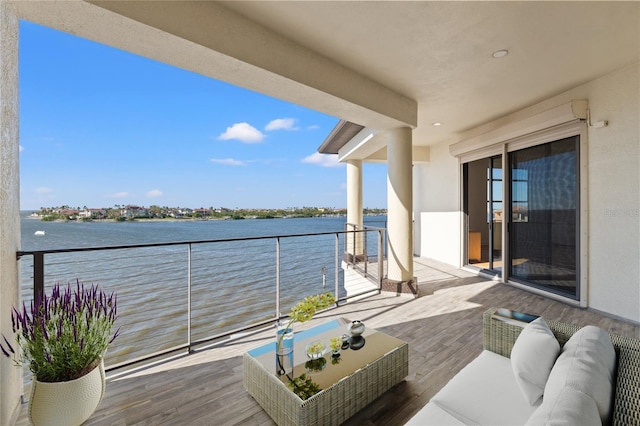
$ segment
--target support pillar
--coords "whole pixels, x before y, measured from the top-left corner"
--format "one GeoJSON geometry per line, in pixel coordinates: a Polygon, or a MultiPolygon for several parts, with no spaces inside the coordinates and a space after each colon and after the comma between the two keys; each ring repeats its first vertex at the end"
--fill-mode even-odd
{"type": "MultiPolygon", "coordinates": [[[[5,0],[0,0],[0,181],[0,333],[11,339],[13,335],[10,317],[11,308],[19,304],[19,277],[16,253],[20,248],[19,183],[18,96],[18,43],[19,23],[9,4],[5,0]]],[[[0,424],[4,425],[13,424],[17,418],[22,392],[22,384],[21,369],[16,367],[9,358],[0,354],[0,424]]]]}
{"type": "MultiPolygon", "coordinates": [[[[362,160],[347,160],[347,222],[349,225],[347,230],[359,230],[363,228],[362,178],[362,160]]],[[[363,245],[364,233],[358,233],[356,234],[346,234],[347,252],[351,261],[360,261],[363,254],[363,245]]]]}
{"type": "Polygon", "coordinates": [[[387,226],[388,238],[388,269],[387,276],[389,281],[396,282],[411,282],[413,278],[413,222],[412,218],[413,206],[412,151],[412,128],[404,127],[390,130],[387,148],[388,163],[387,198],[388,222],[387,226]]]}

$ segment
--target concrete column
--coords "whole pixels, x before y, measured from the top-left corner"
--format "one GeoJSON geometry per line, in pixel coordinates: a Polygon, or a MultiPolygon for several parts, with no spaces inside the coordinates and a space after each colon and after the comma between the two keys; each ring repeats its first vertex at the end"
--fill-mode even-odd
{"type": "MultiPolygon", "coordinates": [[[[349,160],[346,162],[347,166],[347,223],[355,225],[355,229],[362,229],[363,225],[362,178],[362,160],[349,160]]],[[[358,233],[354,235],[347,233],[347,252],[357,260],[363,253],[363,245],[364,233],[358,233]]],[[[349,226],[347,230],[352,230],[354,227],[349,226]]]]}
{"type": "MultiPolygon", "coordinates": [[[[11,339],[13,335],[10,317],[11,308],[19,303],[19,284],[18,263],[16,259],[16,253],[20,246],[19,196],[20,192],[19,179],[18,102],[18,38],[19,24],[17,18],[6,1],[0,0],[0,180],[0,333],[11,339]]],[[[11,360],[0,354],[0,424],[4,425],[13,424],[17,417],[22,391],[21,369],[16,367],[11,360]]]]}
{"type": "Polygon", "coordinates": [[[387,148],[388,164],[388,199],[387,203],[388,215],[388,222],[387,226],[388,234],[388,279],[394,281],[411,281],[413,277],[413,228],[412,213],[413,209],[412,166],[412,130],[407,127],[403,127],[390,130],[387,148]]]}

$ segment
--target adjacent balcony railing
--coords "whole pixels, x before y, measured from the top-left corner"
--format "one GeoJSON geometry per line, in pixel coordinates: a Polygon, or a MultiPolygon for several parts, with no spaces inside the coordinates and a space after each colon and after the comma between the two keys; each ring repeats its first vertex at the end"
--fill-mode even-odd
{"type": "Polygon", "coordinates": [[[17,252],[21,265],[22,298],[28,305],[38,292],[47,291],[54,283],[96,283],[108,292],[116,291],[118,299],[118,318],[115,325],[121,328],[120,336],[111,344],[105,358],[107,371],[196,349],[273,324],[299,300],[308,295],[332,290],[339,304],[347,299],[342,261],[354,255],[341,249],[350,238],[362,236],[368,248],[367,253],[376,253],[377,263],[382,266],[384,228],[346,231],[194,241],[17,252]]]}
{"type": "Polygon", "coordinates": [[[369,225],[365,224],[361,226],[351,223],[345,223],[345,231],[349,232],[344,242],[344,260],[349,267],[362,274],[363,276],[376,281],[380,289],[382,280],[386,277],[384,260],[386,257],[386,221],[375,222],[370,220],[369,225]],[[372,223],[381,224],[385,227],[379,227],[371,226],[372,223]],[[372,236],[377,240],[371,241],[372,236]]]}

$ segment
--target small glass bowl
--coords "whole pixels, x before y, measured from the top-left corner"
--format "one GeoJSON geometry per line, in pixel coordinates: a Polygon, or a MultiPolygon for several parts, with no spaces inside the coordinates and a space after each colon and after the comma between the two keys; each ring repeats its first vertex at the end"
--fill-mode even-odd
{"type": "Polygon", "coordinates": [[[327,346],[323,341],[319,340],[315,340],[308,343],[305,348],[306,353],[308,358],[312,360],[322,358],[325,354],[327,350],[327,346]]]}

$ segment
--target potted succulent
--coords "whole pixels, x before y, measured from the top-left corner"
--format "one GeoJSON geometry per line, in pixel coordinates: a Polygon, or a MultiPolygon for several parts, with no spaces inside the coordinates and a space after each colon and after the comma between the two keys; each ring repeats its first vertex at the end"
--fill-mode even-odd
{"type": "Polygon", "coordinates": [[[96,285],[86,286],[78,281],[73,287],[70,283],[65,288],[55,283],[50,295],[44,294],[29,305],[23,302],[22,309],[13,308],[11,313],[12,329],[16,336],[16,346],[4,335],[0,347],[4,355],[13,359],[17,366],[28,365],[33,377],[29,407],[29,415],[34,425],[49,424],[80,425],[96,410],[104,394],[104,371],[103,356],[109,344],[117,337],[119,330],[112,332],[116,318],[117,300],[115,293],[107,294],[96,285]]]}

